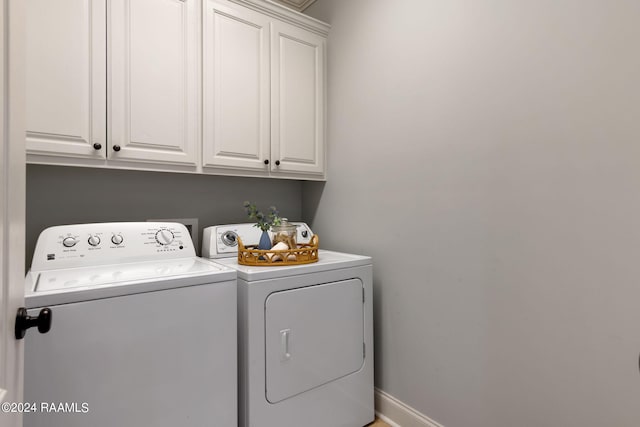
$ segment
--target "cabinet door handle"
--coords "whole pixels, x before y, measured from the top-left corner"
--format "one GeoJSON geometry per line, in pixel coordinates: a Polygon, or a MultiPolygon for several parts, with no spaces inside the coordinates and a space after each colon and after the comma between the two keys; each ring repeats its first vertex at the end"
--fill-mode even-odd
{"type": "Polygon", "coordinates": [[[100,143],[94,143],[93,146],[94,149],[97,150],[101,150],[102,146],[100,143]]]}
{"type": "Polygon", "coordinates": [[[276,166],[279,166],[280,165],[280,161],[278,160],[276,160],[275,163],[276,166]]]}
{"type": "Polygon", "coordinates": [[[289,341],[290,329],[287,329],[280,331],[281,339],[281,361],[288,361],[291,357],[291,355],[289,351],[289,341]]]}
{"type": "Polygon", "coordinates": [[[269,160],[267,159],[265,159],[264,162],[265,165],[268,165],[269,164],[269,160]]]}
{"type": "Polygon", "coordinates": [[[121,149],[122,148],[118,145],[114,145],[113,148],[114,151],[119,152],[121,149]]]}

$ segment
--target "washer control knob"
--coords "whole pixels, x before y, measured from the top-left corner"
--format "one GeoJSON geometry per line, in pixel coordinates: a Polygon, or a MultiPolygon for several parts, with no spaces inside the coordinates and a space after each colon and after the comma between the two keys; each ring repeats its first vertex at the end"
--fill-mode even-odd
{"type": "Polygon", "coordinates": [[[301,234],[303,238],[307,238],[308,236],[308,232],[307,230],[303,230],[302,232],[301,230],[301,234]]]}
{"type": "Polygon", "coordinates": [[[90,245],[94,247],[99,245],[101,241],[99,237],[96,235],[91,235],[88,239],[89,246],[90,245]]]}
{"type": "Polygon", "coordinates": [[[156,233],[155,237],[157,242],[162,245],[168,245],[172,243],[174,239],[174,233],[167,229],[161,229],[156,233]]]}
{"type": "Polygon", "coordinates": [[[75,237],[65,237],[62,242],[64,247],[70,248],[76,245],[78,241],[77,240],[75,237]]]}
{"type": "Polygon", "coordinates": [[[116,245],[120,245],[123,241],[123,236],[119,234],[117,235],[113,235],[111,239],[112,243],[116,245]]]}

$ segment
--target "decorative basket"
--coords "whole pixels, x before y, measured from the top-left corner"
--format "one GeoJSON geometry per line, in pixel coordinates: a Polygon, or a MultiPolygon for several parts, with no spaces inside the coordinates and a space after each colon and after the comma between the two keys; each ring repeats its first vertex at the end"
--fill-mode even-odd
{"type": "Polygon", "coordinates": [[[282,250],[262,250],[256,249],[256,245],[245,246],[239,237],[237,238],[238,246],[238,263],[243,265],[258,266],[287,266],[313,263],[318,261],[318,250],[319,240],[317,235],[313,235],[308,244],[298,244],[297,248],[282,250]]]}

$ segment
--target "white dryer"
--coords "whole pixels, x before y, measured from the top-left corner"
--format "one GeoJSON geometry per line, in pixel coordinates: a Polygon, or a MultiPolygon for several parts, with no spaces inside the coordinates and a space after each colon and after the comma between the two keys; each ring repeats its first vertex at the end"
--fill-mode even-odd
{"type": "Polygon", "coordinates": [[[24,417],[24,427],[111,427],[115,426],[194,427],[210,426],[233,427],[237,426],[237,386],[236,271],[197,257],[188,230],[180,223],[140,223],[108,223],[56,226],[43,231],[38,240],[31,269],[26,278],[26,307],[30,316],[36,317],[45,306],[51,310],[52,322],[50,332],[41,335],[32,330],[26,331],[24,401],[36,405],[24,417]]]}
{"type": "MultiPolygon", "coordinates": [[[[238,271],[239,391],[239,426],[244,427],[360,427],[374,421],[372,294],[372,261],[370,257],[320,250],[318,263],[281,267],[257,267],[238,265],[235,238],[239,235],[245,243],[256,243],[260,232],[251,224],[236,224],[206,228],[203,241],[203,256],[214,258],[222,264],[238,271]]],[[[307,224],[298,223],[298,242],[310,240],[312,233],[307,224]]]]}

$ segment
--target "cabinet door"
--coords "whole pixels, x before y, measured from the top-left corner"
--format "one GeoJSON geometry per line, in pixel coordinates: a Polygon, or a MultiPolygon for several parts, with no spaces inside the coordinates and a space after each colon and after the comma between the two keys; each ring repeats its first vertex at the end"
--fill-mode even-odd
{"type": "Polygon", "coordinates": [[[109,13],[110,105],[109,144],[107,155],[109,159],[145,162],[195,165],[198,139],[198,14],[197,0],[111,0],[109,13]]]}
{"type": "Polygon", "coordinates": [[[272,145],[272,159],[271,170],[275,172],[296,172],[310,174],[324,174],[324,82],[325,38],[297,27],[275,20],[272,28],[272,145]]]}
{"type": "Polygon", "coordinates": [[[26,145],[27,153],[105,159],[106,119],[106,71],[105,67],[106,37],[106,0],[27,0],[26,5],[26,46],[25,50],[26,72],[26,145]]]}
{"type": "Polygon", "coordinates": [[[267,172],[269,167],[263,162],[269,159],[270,136],[269,65],[269,18],[244,7],[233,7],[211,0],[207,0],[205,7],[204,36],[204,119],[203,165],[257,170],[267,172]]]}

